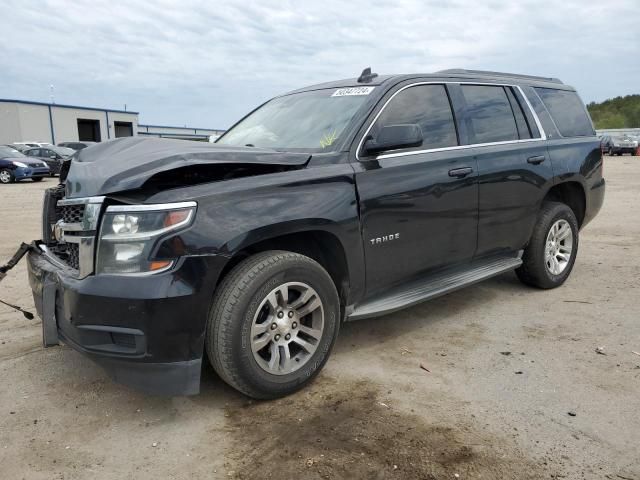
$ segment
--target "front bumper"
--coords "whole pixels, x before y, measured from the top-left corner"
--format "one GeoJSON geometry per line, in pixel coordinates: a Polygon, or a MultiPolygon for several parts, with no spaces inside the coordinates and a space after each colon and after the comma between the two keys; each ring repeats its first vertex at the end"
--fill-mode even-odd
{"type": "Polygon", "coordinates": [[[75,278],[72,270],[60,263],[41,245],[31,251],[27,257],[29,279],[37,311],[43,322],[43,336],[45,344],[56,344],[58,339],[74,349],[86,355],[106,370],[114,380],[147,393],[167,395],[190,395],[199,393],[201,368],[208,311],[213,288],[226,259],[220,256],[184,257],[173,270],[158,275],[140,276],[93,275],[83,279],[75,278]]]}
{"type": "Polygon", "coordinates": [[[14,170],[14,176],[16,180],[20,180],[34,178],[41,178],[46,177],[50,175],[50,169],[41,167],[35,168],[29,168],[19,167],[14,170]]]}
{"type": "Polygon", "coordinates": [[[625,146],[615,147],[615,146],[611,149],[613,154],[622,154],[626,153],[633,154],[635,153],[638,147],[632,146],[625,146]]]}

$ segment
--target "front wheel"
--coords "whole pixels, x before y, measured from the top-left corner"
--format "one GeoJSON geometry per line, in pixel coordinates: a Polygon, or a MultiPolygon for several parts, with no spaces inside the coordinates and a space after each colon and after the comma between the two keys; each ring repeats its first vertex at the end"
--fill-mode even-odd
{"type": "Polygon", "coordinates": [[[10,170],[6,169],[2,169],[1,171],[0,169],[0,183],[4,184],[8,184],[14,182],[15,178],[13,174],[10,170]]]}
{"type": "Polygon", "coordinates": [[[282,251],[268,251],[250,257],[236,266],[225,278],[215,293],[207,328],[206,350],[213,367],[223,380],[238,390],[253,398],[267,399],[285,396],[301,388],[315,377],[327,360],[339,329],[340,305],[336,288],[329,274],[316,261],[297,253],[282,251]]]}
{"type": "Polygon", "coordinates": [[[523,264],[516,271],[518,277],[523,283],[544,289],[554,288],[563,284],[570,274],[574,264],[578,249],[578,242],[579,228],[574,212],[565,204],[557,202],[545,202],[542,207],[530,241],[523,254],[523,264]]]}

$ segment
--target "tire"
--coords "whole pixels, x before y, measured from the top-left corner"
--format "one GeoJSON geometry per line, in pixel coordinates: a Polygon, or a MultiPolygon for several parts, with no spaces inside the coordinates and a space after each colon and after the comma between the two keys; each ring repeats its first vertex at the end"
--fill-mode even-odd
{"type": "Polygon", "coordinates": [[[545,202],[542,207],[530,241],[523,254],[523,263],[516,271],[517,276],[523,283],[542,289],[556,288],[564,283],[571,273],[578,250],[579,236],[578,222],[572,209],[561,202],[545,202]],[[565,234],[570,235],[561,240],[556,241],[565,234]],[[570,230],[570,234],[566,232],[567,226],[570,230]],[[550,231],[553,227],[556,235],[550,231]],[[551,238],[551,243],[546,243],[551,238]]]}
{"type": "Polygon", "coordinates": [[[34,182],[39,182],[43,180],[43,177],[33,177],[32,180],[34,182]]]}
{"type": "Polygon", "coordinates": [[[205,344],[208,357],[214,369],[224,381],[247,396],[258,399],[271,399],[288,395],[303,387],[317,375],[326,362],[338,333],[340,318],[340,303],[336,288],[330,276],[317,262],[300,254],[284,251],[267,251],[250,257],[234,267],[224,279],[215,292],[208,321],[205,344]],[[281,294],[286,289],[289,301],[285,302],[281,294]],[[320,338],[311,337],[305,333],[304,328],[320,338]],[[307,342],[307,349],[301,347],[297,342],[307,342]],[[316,307],[311,313],[305,313],[305,308],[316,307]],[[284,305],[283,317],[278,317],[284,305]],[[304,301],[296,307],[296,300],[304,301]],[[268,339],[262,348],[257,347],[268,339]],[[321,301],[318,308],[315,299],[321,301]]]}
{"type": "Polygon", "coordinates": [[[15,182],[15,177],[11,171],[11,170],[7,169],[3,169],[1,170],[0,171],[0,183],[7,184],[15,182]]]}

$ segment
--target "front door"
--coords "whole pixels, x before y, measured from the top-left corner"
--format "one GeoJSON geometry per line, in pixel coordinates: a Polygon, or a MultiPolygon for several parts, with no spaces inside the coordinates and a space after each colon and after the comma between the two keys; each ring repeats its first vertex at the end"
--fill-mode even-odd
{"type": "Polygon", "coordinates": [[[471,149],[456,149],[459,143],[454,119],[446,86],[439,84],[421,84],[400,89],[383,109],[369,132],[373,139],[384,126],[414,124],[420,126],[423,136],[422,145],[412,148],[382,152],[370,156],[363,151],[359,152],[360,160],[356,166],[356,182],[360,203],[366,266],[366,283],[367,295],[375,295],[385,289],[437,269],[470,262],[476,249],[478,214],[477,166],[471,149]]]}

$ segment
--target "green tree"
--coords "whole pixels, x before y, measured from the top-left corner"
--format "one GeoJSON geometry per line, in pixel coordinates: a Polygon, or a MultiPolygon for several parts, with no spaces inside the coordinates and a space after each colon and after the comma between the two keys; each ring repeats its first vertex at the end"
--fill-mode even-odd
{"type": "Polygon", "coordinates": [[[640,128],[640,95],[636,94],[622,97],[620,96],[606,100],[600,103],[592,102],[586,106],[594,122],[596,129],[619,128],[640,128]]]}

